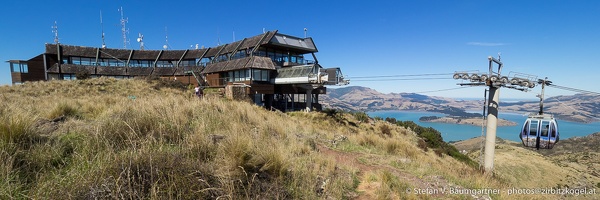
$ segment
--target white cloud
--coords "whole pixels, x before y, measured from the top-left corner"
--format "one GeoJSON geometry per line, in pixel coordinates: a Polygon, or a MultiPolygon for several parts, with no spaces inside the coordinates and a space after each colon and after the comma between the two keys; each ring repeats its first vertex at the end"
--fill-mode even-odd
{"type": "Polygon", "coordinates": [[[467,45],[478,46],[502,46],[507,45],[509,44],[503,43],[496,43],[480,42],[468,42],[467,45]]]}

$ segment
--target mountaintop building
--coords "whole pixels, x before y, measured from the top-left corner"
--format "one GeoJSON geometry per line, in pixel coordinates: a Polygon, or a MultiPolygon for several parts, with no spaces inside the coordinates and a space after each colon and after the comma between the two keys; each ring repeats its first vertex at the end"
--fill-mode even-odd
{"type": "Polygon", "coordinates": [[[284,111],[319,108],[318,95],[326,93],[326,85],[347,85],[349,80],[345,80],[339,68],[322,68],[314,54],[318,51],[311,37],[301,38],[279,33],[275,31],[268,32],[231,43],[209,48],[180,50],[139,50],[90,47],[59,44],[45,44],[45,52],[28,60],[10,60],[12,83],[18,84],[30,81],[53,80],[72,80],[81,75],[92,77],[113,77],[119,79],[153,76],[189,84],[212,88],[223,88],[233,98],[247,98],[260,105],[284,111]]]}

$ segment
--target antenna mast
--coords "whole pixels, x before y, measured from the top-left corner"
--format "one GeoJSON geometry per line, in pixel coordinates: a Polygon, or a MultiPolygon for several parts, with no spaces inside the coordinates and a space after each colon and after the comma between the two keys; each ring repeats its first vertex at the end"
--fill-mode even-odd
{"type": "Polygon", "coordinates": [[[307,30],[309,29],[305,28],[304,29],[304,38],[307,38],[307,30]]]}
{"type": "Polygon", "coordinates": [[[126,23],[128,23],[128,18],[124,18],[123,10],[121,6],[119,10],[120,11],[121,17],[120,21],[121,23],[121,27],[123,39],[123,48],[126,49],[127,49],[127,44],[128,42],[127,37],[128,29],[126,29],[126,23]]]}
{"type": "Polygon", "coordinates": [[[54,34],[54,43],[57,44],[59,43],[58,30],[57,21],[55,21],[54,24],[55,25],[50,28],[54,29],[52,31],[54,34]]]}
{"type": "Polygon", "coordinates": [[[144,46],[143,39],[144,36],[140,33],[139,32],[137,40],[140,44],[140,48],[141,50],[145,50],[144,46]]]}
{"type": "Polygon", "coordinates": [[[163,45],[163,49],[167,50],[169,46],[168,41],[168,33],[166,25],[165,28],[165,45],[163,45]]]}
{"type": "Polygon", "coordinates": [[[103,26],[102,12],[100,9],[100,20],[101,26],[102,36],[101,34],[102,42],[102,48],[106,48],[105,40],[105,36],[103,26]]]}

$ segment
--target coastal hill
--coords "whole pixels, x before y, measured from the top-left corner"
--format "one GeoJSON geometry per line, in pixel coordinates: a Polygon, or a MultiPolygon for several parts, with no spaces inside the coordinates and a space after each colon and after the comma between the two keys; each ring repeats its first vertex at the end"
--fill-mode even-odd
{"type": "MultiPolygon", "coordinates": [[[[600,121],[600,95],[580,94],[574,94],[576,95],[551,97],[544,100],[544,113],[553,114],[556,118],[570,121],[581,122],[593,122],[600,121]]],[[[501,103],[500,106],[502,110],[511,112],[530,113],[534,113],[539,111],[539,101],[533,101],[529,102],[521,102],[501,103]]]]}
{"type": "Polygon", "coordinates": [[[284,113],[268,110],[250,103],[224,99],[216,95],[207,95],[202,100],[195,97],[192,89],[173,82],[154,80],[95,78],[86,80],[29,82],[20,85],[0,87],[0,159],[0,199],[51,199],[59,197],[65,199],[325,199],[593,199],[598,197],[592,194],[570,195],[511,195],[506,192],[512,188],[556,187],[593,188],[588,182],[596,180],[584,171],[571,170],[543,160],[540,155],[516,146],[514,151],[504,154],[518,156],[518,160],[510,160],[511,167],[498,167],[494,176],[483,175],[473,160],[442,140],[438,130],[418,126],[413,122],[373,119],[361,113],[351,113],[334,110],[323,112],[296,112],[284,113]],[[499,194],[483,194],[478,191],[482,188],[499,189],[499,194]],[[587,178],[584,186],[565,177],[587,178]],[[539,161],[549,168],[540,168],[531,161],[539,161]],[[461,193],[449,194],[450,189],[461,193]]]}
{"type": "Polygon", "coordinates": [[[351,86],[340,88],[328,88],[328,93],[324,95],[320,96],[320,100],[324,107],[337,108],[356,111],[394,110],[407,110],[438,111],[445,111],[442,113],[451,114],[454,112],[461,113],[466,108],[477,107],[481,108],[481,103],[476,101],[465,101],[449,98],[430,96],[412,93],[394,93],[384,94],[367,87],[357,86],[351,86]]]}
{"type": "MultiPolygon", "coordinates": [[[[385,94],[367,87],[357,86],[351,86],[340,88],[328,88],[328,94],[320,96],[320,100],[324,107],[335,108],[358,111],[395,110],[418,110],[444,113],[450,115],[460,116],[464,114],[464,110],[481,110],[483,106],[483,100],[460,100],[449,98],[423,95],[412,93],[393,93],[385,94]]],[[[546,113],[552,114],[559,119],[580,122],[591,122],[600,121],[600,96],[576,94],[578,95],[552,97],[545,100],[544,107],[546,113]]],[[[501,112],[531,113],[536,113],[539,109],[539,102],[534,101],[530,102],[500,102],[500,108],[501,112]]]]}

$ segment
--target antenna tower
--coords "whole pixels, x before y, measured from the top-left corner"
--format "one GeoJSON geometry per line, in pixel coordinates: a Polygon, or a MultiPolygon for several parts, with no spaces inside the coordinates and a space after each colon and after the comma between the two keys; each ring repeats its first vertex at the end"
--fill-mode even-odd
{"type": "Polygon", "coordinates": [[[145,50],[144,46],[143,39],[144,36],[140,33],[138,35],[137,42],[141,43],[140,44],[140,48],[141,50],[145,50]]]}
{"type": "Polygon", "coordinates": [[[165,27],[165,44],[163,45],[163,49],[167,50],[169,47],[170,46],[168,42],[168,30],[166,26],[165,27]]]}
{"type": "Polygon", "coordinates": [[[52,31],[54,34],[54,43],[57,44],[59,43],[58,30],[57,21],[55,21],[54,24],[55,25],[50,28],[54,29],[52,31]]]}
{"type": "Polygon", "coordinates": [[[100,20],[102,35],[101,34],[102,42],[102,48],[106,48],[105,39],[105,35],[104,31],[103,26],[102,11],[100,9],[100,20]]]}
{"type": "Polygon", "coordinates": [[[221,45],[220,34],[219,29],[217,29],[218,42],[217,46],[220,46],[221,45]]]}
{"type": "Polygon", "coordinates": [[[304,38],[307,38],[307,30],[309,29],[305,28],[304,29],[304,38]]]}
{"type": "Polygon", "coordinates": [[[127,49],[127,45],[128,41],[127,39],[127,35],[129,31],[126,27],[126,23],[128,23],[128,18],[124,18],[123,9],[121,6],[119,10],[120,11],[121,17],[120,21],[121,23],[121,27],[123,39],[123,48],[126,49],[127,49]]]}

